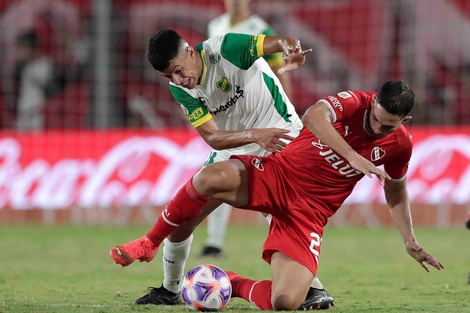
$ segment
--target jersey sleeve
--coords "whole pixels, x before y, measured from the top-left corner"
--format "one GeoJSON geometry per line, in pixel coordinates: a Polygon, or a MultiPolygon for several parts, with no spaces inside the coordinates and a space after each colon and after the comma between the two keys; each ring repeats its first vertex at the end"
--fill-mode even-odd
{"type": "Polygon", "coordinates": [[[196,98],[192,96],[182,89],[173,84],[170,83],[170,89],[172,93],[174,98],[181,107],[188,118],[192,126],[197,127],[203,124],[212,118],[211,113],[207,109],[202,100],[196,98]]]}
{"type": "MultiPolygon", "coordinates": [[[[267,54],[263,56],[263,57],[270,66],[271,67],[278,67],[283,65],[284,64],[284,60],[282,58],[282,53],[277,53],[273,54],[267,54]]],[[[273,29],[269,27],[268,27],[261,33],[267,36],[274,36],[276,35],[273,29]]]]}
{"type": "Polygon", "coordinates": [[[361,103],[359,95],[354,92],[350,91],[343,91],[333,96],[329,96],[319,100],[327,105],[331,112],[333,116],[333,123],[340,121],[353,115],[356,110],[360,107],[361,103]]]}
{"type": "Polygon", "coordinates": [[[250,35],[234,33],[229,33],[225,35],[221,45],[221,53],[224,58],[236,66],[245,70],[251,67],[256,60],[264,55],[264,50],[263,46],[266,35],[261,34],[257,35],[250,35]]]}

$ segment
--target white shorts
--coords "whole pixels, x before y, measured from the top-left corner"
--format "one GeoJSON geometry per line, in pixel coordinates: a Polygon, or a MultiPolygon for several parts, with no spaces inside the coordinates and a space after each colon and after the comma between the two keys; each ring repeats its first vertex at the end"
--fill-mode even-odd
{"type": "Polygon", "coordinates": [[[231,149],[219,150],[212,150],[203,166],[203,168],[213,163],[227,160],[233,155],[249,155],[266,156],[270,154],[270,152],[262,148],[258,145],[253,143],[253,144],[244,145],[244,146],[231,149]]]}

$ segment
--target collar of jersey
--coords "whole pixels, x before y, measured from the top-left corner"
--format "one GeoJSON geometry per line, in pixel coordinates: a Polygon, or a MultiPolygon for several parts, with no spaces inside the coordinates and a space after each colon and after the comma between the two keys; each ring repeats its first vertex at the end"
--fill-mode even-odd
{"type": "Polygon", "coordinates": [[[199,45],[195,47],[198,52],[199,50],[200,59],[201,57],[202,70],[202,74],[197,83],[197,86],[202,86],[204,83],[206,75],[207,69],[205,61],[205,52],[202,48],[202,45],[199,45]]]}

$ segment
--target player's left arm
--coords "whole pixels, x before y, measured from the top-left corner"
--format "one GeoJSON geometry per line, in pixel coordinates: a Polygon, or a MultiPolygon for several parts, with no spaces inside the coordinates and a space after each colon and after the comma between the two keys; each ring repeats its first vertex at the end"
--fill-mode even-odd
{"type": "Polygon", "coordinates": [[[242,69],[248,69],[259,58],[268,54],[283,53],[284,65],[276,72],[279,74],[295,69],[305,63],[306,55],[312,52],[312,49],[302,50],[299,40],[293,37],[273,36],[267,36],[263,34],[255,35],[250,35],[234,33],[229,33],[221,37],[221,43],[220,52],[224,58],[236,66],[242,69]]]}
{"type": "Polygon", "coordinates": [[[390,179],[385,180],[384,187],[385,196],[392,218],[400,233],[404,242],[407,253],[417,261],[426,271],[430,271],[427,265],[428,264],[439,270],[445,268],[442,264],[424,250],[422,246],[418,243],[413,229],[410,205],[406,184],[406,177],[400,180],[390,179]]]}
{"type": "Polygon", "coordinates": [[[280,69],[284,67],[285,63],[283,59],[282,58],[282,53],[276,53],[274,54],[267,54],[263,57],[271,68],[280,81],[284,90],[287,95],[289,99],[292,99],[293,92],[292,89],[292,82],[291,77],[289,72],[284,72],[281,74],[278,73],[280,69]]]}
{"type": "Polygon", "coordinates": [[[259,128],[245,129],[236,131],[232,130],[220,130],[212,118],[198,126],[196,129],[206,143],[216,150],[220,150],[240,147],[247,144],[256,143],[262,148],[270,152],[280,152],[288,143],[295,138],[289,135],[290,130],[278,128],[259,128]]]}
{"type": "Polygon", "coordinates": [[[294,96],[292,84],[292,80],[290,75],[291,74],[281,69],[284,67],[284,63],[280,65],[275,65],[271,66],[271,68],[281,83],[282,86],[287,96],[291,101],[292,99],[293,94],[294,96]]]}

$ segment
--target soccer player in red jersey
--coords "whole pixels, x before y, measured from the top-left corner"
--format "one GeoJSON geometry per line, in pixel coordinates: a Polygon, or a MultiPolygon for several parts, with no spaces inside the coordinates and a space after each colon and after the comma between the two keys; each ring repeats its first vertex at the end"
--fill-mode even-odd
{"type": "Polygon", "coordinates": [[[299,135],[281,152],[266,157],[234,155],[230,160],[215,163],[205,168],[186,183],[164,210],[154,226],[146,235],[128,244],[117,246],[111,250],[110,255],[116,263],[126,266],[136,259],[147,260],[163,241],[178,225],[195,217],[209,199],[219,199],[238,208],[259,211],[272,215],[269,233],[263,247],[263,257],[271,266],[272,280],[254,281],[229,271],[234,296],[243,298],[264,310],[285,310],[312,309],[302,306],[311,282],[317,270],[324,227],[329,219],[340,207],[362,176],[377,177],[384,186],[385,197],[392,217],[399,231],[408,254],[412,257],[428,272],[428,264],[439,270],[445,267],[424,250],[417,240],[413,229],[406,183],[406,174],[412,151],[412,139],[403,124],[411,119],[410,113],[414,106],[414,94],[407,84],[401,81],[389,81],[384,84],[379,92],[345,91],[322,99],[308,109],[302,119],[305,126],[299,135]],[[377,167],[383,165],[383,170],[377,167]]]}

